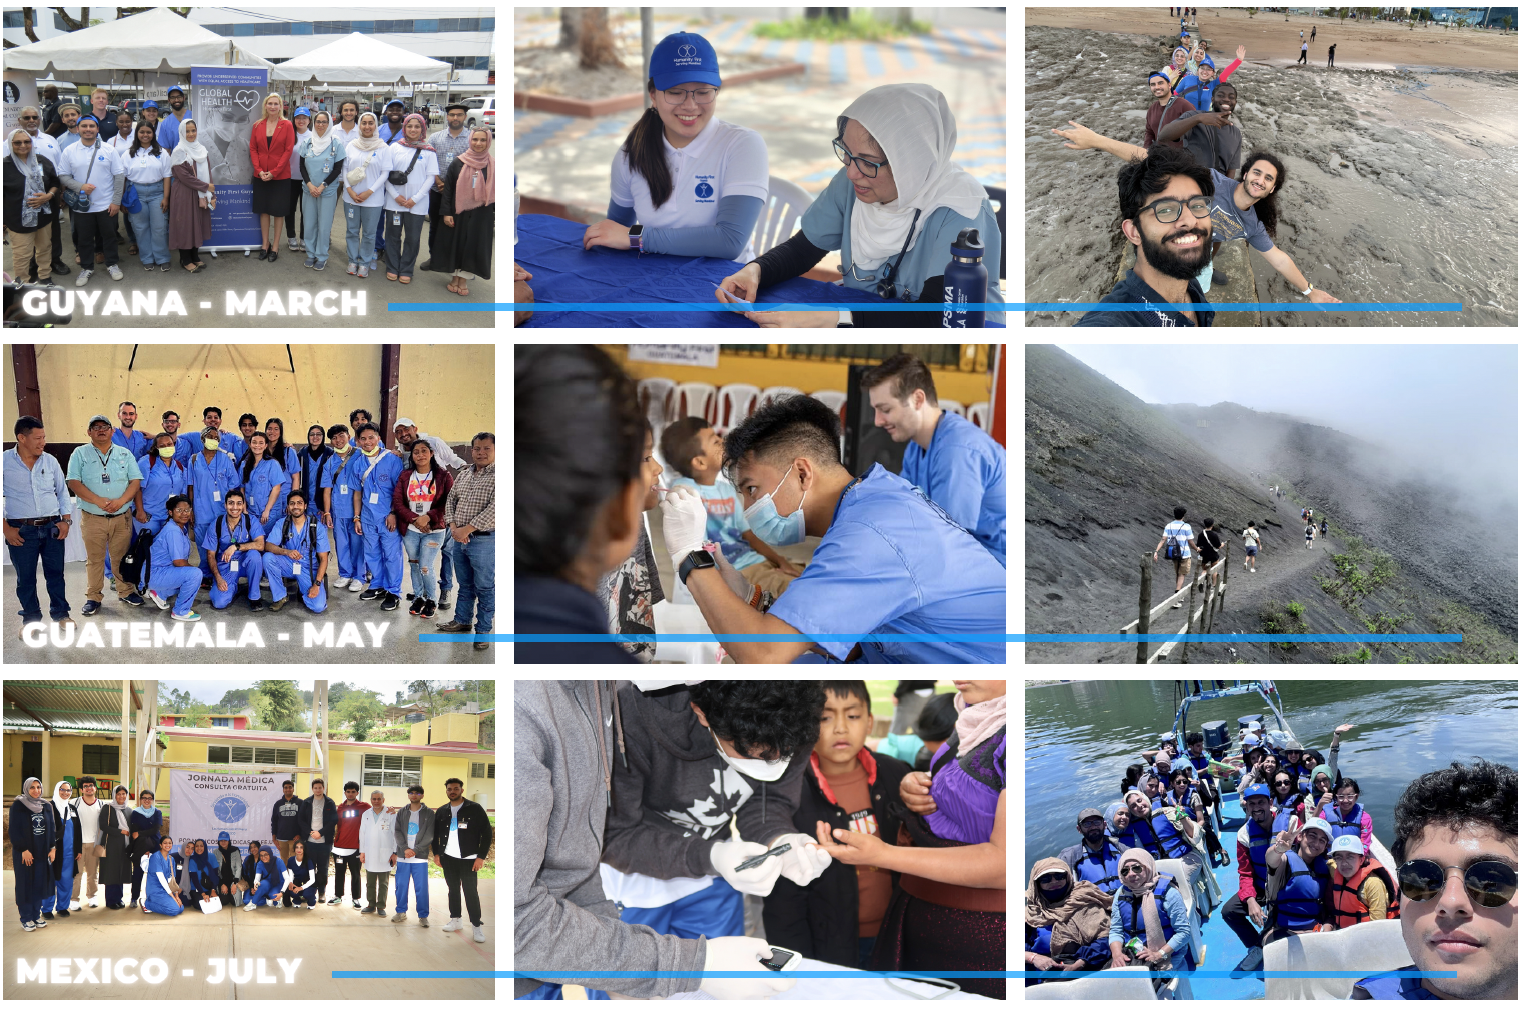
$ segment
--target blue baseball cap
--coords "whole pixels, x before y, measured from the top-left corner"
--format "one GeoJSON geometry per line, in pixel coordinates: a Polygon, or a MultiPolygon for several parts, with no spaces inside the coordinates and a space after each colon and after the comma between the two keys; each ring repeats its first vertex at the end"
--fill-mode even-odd
{"type": "Polygon", "coordinates": [[[298,107],[292,114],[293,118],[298,115],[308,116],[311,120],[311,112],[307,107],[303,106],[304,107],[298,107]]]}
{"type": "Polygon", "coordinates": [[[661,91],[686,83],[704,83],[718,87],[723,84],[714,47],[703,37],[695,33],[679,32],[665,37],[654,46],[649,66],[649,75],[657,90],[661,91]]]}
{"type": "Polygon", "coordinates": [[[1244,791],[1242,795],[1242,801],[1253,796],[1262,796],[1271,799],[1271,793],[1269,788],[1264,784],[1259,783],[1248,786],[1244,791]]]}
{"type": "Polygon", "coordinates": [[[159,107],[156,101],[152,100],[146,100],[141,107],[145,109],[150,108],[158,109],[159,107]]]}
{"type": "Polygon", "coordinates": [[[1210,68],[1215,68],[1215,65],[1210,56],[1205,54],[1204,58],[1199,62],[1199,66],[1206,66],[1210,68]]]}

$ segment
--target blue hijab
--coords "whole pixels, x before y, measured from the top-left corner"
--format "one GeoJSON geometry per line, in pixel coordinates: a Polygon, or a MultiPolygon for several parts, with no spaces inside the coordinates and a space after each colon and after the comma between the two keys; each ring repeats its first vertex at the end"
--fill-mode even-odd
{"type": "Polygon", "coordinates": [[[199,843],[205,847],[205,840],[201,839],[185,844],[193,849],[187,856],[190,873],[198,877],[204,874],[210,874],[215,876],[215,865],[210,851],[199,853],[194,851],[195,844],[199,843]]]}
{"type": "Polygon", "coordinates": [[[287,866],[273,846],[263,845],[259,851],[263,854],[267,853],[271,856],[268,864],[263,860],[259,860],[256,868],[256,872],[263,866],[272,878],[283,876],[287,866]]]}

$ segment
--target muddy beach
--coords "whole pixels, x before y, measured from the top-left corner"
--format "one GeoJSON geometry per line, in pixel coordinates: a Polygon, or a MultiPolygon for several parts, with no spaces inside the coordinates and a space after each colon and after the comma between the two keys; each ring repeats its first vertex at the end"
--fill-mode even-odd
{"type": "MultiPolygon", "coordinates": [[[[1315,285],[1348,302],[1461,302],[1462,313],[1263,311],[1263,326],[1508,326],[1518,325],[1518,76],[1515,37],[1489,33],[1413,32],[1383,23],[1349,27],[1321,18],[1308,66],[1295,66],[1298,24],[1228,12],[1216,19],[1205,9],[1197,20],[1217,64],[1226,66],[1241,43],[1248,56],[1230,79],[1240,94],[1235,119],[1244,134],[1244,151],[1267,147],[1286,162],[1289,179],[1279,195],[1281,224],[1275,240],[1315,285]],[[1325,68],[1327,37],[1338,43],[1337,69],[1325,68]]],[[[1163,8],[1124,13],[1082,8],[1048,16],[1030,10],[1025,31],[1026,296],[1033,301],[1092,301],[1110,289],[1125,243],[1118,226],[1116,180],[1119,159],[1099,151],[1071,151],[1049,129],[1073,119],[1104,135],[1140,144],[1149,95],[1145,75],[1166,62],[1174,29],[1163,8]],[[1090,27],[1051,27],[1043,21],[1094,24],[1090,27]]],[[[1304,304],[1303,299],[1257,255],[1252,255],[1259,301],[1304,304]]],[[[1028,325],[1071,326],[1079,313],[1028,313],[1028,325]]]]}

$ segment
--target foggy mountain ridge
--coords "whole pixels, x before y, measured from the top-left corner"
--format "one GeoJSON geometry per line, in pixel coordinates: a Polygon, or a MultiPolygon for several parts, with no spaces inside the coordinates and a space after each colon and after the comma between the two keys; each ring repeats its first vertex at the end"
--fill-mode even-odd
{"type": "MultiPolygon", "coordinates": [[[[1227,401],[1206,408],[1192,404],[1150,405],[1056,347],[1033,345],[1027,349],[1026,467],[1027,631],[1034,633],[1111,633],[1138,614],[1140,556],[1153,550],[1175,505],[1185,506],[1195,532],[1206,515],[1218,519],[1233,566],[1225,609],[1214,631],[1256,632],[1267,606],[1304,605],[1310,632],[1363,633],[1365,617],[1413,615],[1391,631],[1422,634],[1450,630],[1436,626],[1443,607],[1460,603],[1513,641],[1516,629],[1516,526],[1514,505],[1479,517],[1463,514],[1456,487],[1426,475],[1380,445],[1292,415],[1261,412],[1227,401]],[[1339,575],[1329,557],[1344,548],[1333,536],[1306,554],[1298,513],[1303,504],[1397,561],[1398,576],[1370,594],[1355,615],[1320,588],[1318,580],[1339,575]],[[1258,574],[1243,573],[1239,531],[1254,518],[1265,539],[1258,574]],[[1266,491],[1273,482],[1296,495],[1274,503],[1266,491]],[[1476,547],[1479,534],[1489,542],[1486,551],[1476,547]]],[[[1272,662],[1322,662],[1357,646],[1306,643],[1291,651],[1265,644],[1239,646],[1233,658],[1272,662]]],[[[1124,646],[1030,644],[1028,661],[1125,662],[1124,646]]],[[[1456,657],[1457,644],[1413,643],[1402,646],[1411,661],[1456,657]]],[[[1152,599],[1159,602],[1175,588],[1169,562],[1152,564],[1152,599]]],[[[1230,661],[1229,648],[1216,644],[1192,647],[1194,662],[1230,661]]],[[[1397,662],[1401,657],[1393,644],[1383,646],[1377,662],[1397,662]]],[[[1173,630],[1181,625],[1182,611],[1169,611],[1173,630]]]]}

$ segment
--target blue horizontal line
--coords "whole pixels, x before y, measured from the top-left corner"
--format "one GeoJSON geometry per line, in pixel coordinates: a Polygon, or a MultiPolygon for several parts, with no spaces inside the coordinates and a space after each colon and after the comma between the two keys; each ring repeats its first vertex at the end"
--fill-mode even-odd
{"type": "Polygon", "coordinates": [[[1200,634],[1039,634],[969,633],[952,635],[887,633],[807,634],[771,633],[723,634],[708,633],[614,634],[497,634],[472,636],[420,635],[420,642],[465,640],[536,643],[613,643],[796,642],[963,642],[996,643],[1055,642],[1064,643],[1213,642],[1327,642],[1331,643],[1426,642],[1454,643],[1462,641],[1462,635],[1432,634],[1200,634]]]}
{"type": "Polygon", "coordinates": [[[1301,311],[1312,312],[1363,311],[1413,311],[1462,312],[1461,303],[1413,303],[1391,302],[1357,303],[1156,303],[1059,303],[1028,303],[1012,307],[1027,311],[1084,311],[1117,312],[1168,309],[1197,311],[1205,308],[1215,311],[1301,311]]]}

